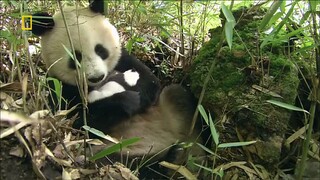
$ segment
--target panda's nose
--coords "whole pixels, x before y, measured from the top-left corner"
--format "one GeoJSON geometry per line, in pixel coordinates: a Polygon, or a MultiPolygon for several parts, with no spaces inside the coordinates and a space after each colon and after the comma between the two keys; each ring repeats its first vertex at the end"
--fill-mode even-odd
{"type": "Polygon", "coordinates": [[[104,79],[104,75],[101,75],[97,77],[92,77],[88,78],[88,81],[92,83],[97,83],[103,80],[104,79]]]}

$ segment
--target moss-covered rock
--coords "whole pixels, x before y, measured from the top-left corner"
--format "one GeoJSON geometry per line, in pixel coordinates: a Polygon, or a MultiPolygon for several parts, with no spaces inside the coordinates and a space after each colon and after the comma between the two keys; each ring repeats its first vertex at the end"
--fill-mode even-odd
{"type": "MultiPolygon", "coordinates": [[[[259,33],[258,28],[265,11],[261,9],[247,13],[246,9],[242,9],[233,13],[236,19],[242,18],[238,23],[235,28],[239,36],[234,35],[232,49],[230,50],[227,44],[223,45],[219,52],[217,45],[224,34],[222,34],[222,28],[218,28],[211,31],[211,40],[206,43],[201,49],[190,70],[191,88],[195,95],[199,97],[201,91],[206,77],[211,65],[214,61],[215,65],[205,92],[203,103],[204,106],[212,111],[218,119],[226,116],[238,127],[242,128],[242,134],[245,138],[249,134],[254,133],[255,140],[260,140],[259,147],[268,147],[271,139],[275,137],[283,137],[290,117],[290,111],[273,105],[265,101],[272,99],[284,102],[290,104],[294,104],[297,93],[297,88],[299,83],[298,72],[294,61],[298,61],[292,54],[290,60],[286,55],[285,48],[279,43],[270,44],[261,49],[260,45],[267,34],[259,33]],[[268,144],[260,144],[264,142],[268,144]]],[[[260,151],[259,157],[269,157],[264,162],[273,163],[279,160],[281,150],[272,148],[272,157],[262,152],[271,152],[266,149],[265,151],[260,151]]],[[[274,147],[280,148],[277,141],[274,147]]]]}

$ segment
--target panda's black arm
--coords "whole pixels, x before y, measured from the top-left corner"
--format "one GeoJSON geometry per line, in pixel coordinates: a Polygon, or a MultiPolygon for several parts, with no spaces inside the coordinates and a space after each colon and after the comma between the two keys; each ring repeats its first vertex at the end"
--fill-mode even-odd
{"type": "Polygon", "coordinates": [[[108,119],[103,121],[103,123],[108,123],[110,126],[110,123],[118,121],[122,119],[128,118],[139,111],[140,100],[138,92],[132,91],[123,91],[125,92],[118,93],[111,96],[88,104],[88,110],[89,118],[91,118],[91,121],[95,121],[96,122],[95,118],[99,118],[104,117],[102,118],[108,119]]]}
{"type": "MultiPolygon", "coordinates": [[[[126,121],[131,119],[127,119],[132,116],[132,113],[137,112],[139,107],[140,100],[137,92],[131,91],[127,91],[120,93],[116,94],[108,98],[105,98],[88,104],[87,119],[87,124],[91,127],[102,131],[106,133],[109,128],[116,124],[120,123],[120,121],[126,121]],[[131,98],[136,97],[138,98],[131,98]]],[[[74,123],[74,128],[81,128],[83,125],[83,116],[81,116],[79,120],[74,123]]]]}
{"type": "MultiPolygon", "coordinates": [[[[88,103],[88,110],[87,115],[88,125],[95,128],[99,129],[103,126],[107,127],[119,121],[119,120],[127,118],[140,111],[140,99],[139,92],[127,90],[126,91],[119,93],[113,95],[109,97],[103,98],[92,103],[88,103]]],[[[76,128],[79,128],[83,126],[83,118],[84,118],[82,101],[80,96],[79,91],[77,86],[70,85],[62,82],[62,89],[61,94],[62,98],[59,105],[59,98],[55,92],[55,87],[53,81],[48,81],[50,95],[49,96],[49,105],[51,109],[55,112],[61,108],[61,110],[73,108],[72,107],[76,105],[78,106],[73,110],[75,111],[70,112],[67,117],[70,118],[76,114],[79,114],[79,119],[72,125],[76,128]]]]}
{"type": "Polygon", "coordinates": [[[135,90],[139,92],[140,96],[140,109],[144,109],[155,103],[159,95],[160,91],[160,82],[158,78],[152,73],[148,67],[131,55],[124,49],[122,49],[122,53],[119,62],[115,68],[115,70],[122,72],[124,72],[130,69],[134,69],[135,70],[139,73],[140,77],[135,88],[135,90]]]}

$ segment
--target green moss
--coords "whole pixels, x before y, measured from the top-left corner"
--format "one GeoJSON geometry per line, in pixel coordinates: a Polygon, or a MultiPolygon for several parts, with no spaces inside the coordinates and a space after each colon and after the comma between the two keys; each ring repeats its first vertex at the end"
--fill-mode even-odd
{"type": "Polygon", "coordinates": [[[294,104],[295,102],[295,98],[298,92],[297,91],[298,85],[300,80],[299,79],[297,73],[298,75],[298,72],[296,68],[294,66],[291,71],[281,78],[281,83],[279,83],[279,89],[281,89],[281,94],[285,100],[287,102],[285,103],[294,104]]]}
{"type": "MultiPolygon", "coordinates": [[[[244,82],[244,74],[238,69],[240,69],[248,65],[248,58],[240,58],[234,57],[228,47],[224,47],[221,51],[219,58],[216,58],[216,65],[211,76],[207,89],[206,97],[210,97],[209,101],[215,101],[213,102],[221,101],[225,98],[229,91],[233,90],[234,86],[235,87],[241,86],[244,82]]],[[[215,52],[212,48],[212,42],[205,45],[199,55],[196,59],[194,63],[194,68],[190,77],[192,82],[191,88],[194,90],[196,94],[199,94],[202,87],[205,79],[209,71],[209,69],[215,56],[215,52]]],[[[243,47],[239,46],[237,47],[241,50],[243,50],[243,47]]]]}
{"type": "Polygon", "coordinates": [[[287,58],[281,55],[276,55],[269,53],[268,52],[268,56],[270,59],[270,76],[280,76],[285,75],[291,71],[294,67],[292,62],[287,58]]]}
{"type": "Polygon", "coordinates": [[[261,50],[260,45],[264,38],[265,34],[261,33],[259,34],[257,28],[260,24],[260,20],[254,21],[251,14],[249,19],[239,23],[236,27],[237,32],[241,38],[234,34],[232,51],[225,42],[222,47],[218,56],[217,44],[224,35],[220,28],[211,31],[211,37],[213,38],[202,47],[198,56],[190,69],[191,89],[198,98],[203,87],[205,78],[207,77],[209,69],[214,61],[215,65],[206,89],[202,104],[219,118],[227,116],[229,122],[244,130],[241,134],[245,137],[253,137],[261,142],[261,150],[259,156],[265,162],[273,164],[277,163],[280,157],[281,143],[280,137],[279,145],[272,140],[268,141],[269,136],[283,137],[287,129],[291,111],[273,105],[266,102],[268,100],[273,99],[294,105],[299,81],[296,63],[303,69],[307,69],[306,63],[301,62],[299,58],[292,55],[289,59],[283,51],[283,46],[282,42],[275,39],[261,50]]]}
{"type": "Polygon", "coordinates": [[[232,51],[225,42],[220,51],[219,56],[217,56],[217,45],[220,41],[220,37],[224,37],[221,27],[211,31],[211,40],[202,47],[199,54],[195,60],[190,72],[191,85],[191,89],[198,97],[203,87],[203,84],[213,61],[216,61],[210,80],[207,86],[203,102],[209,106],[211,110],[219,114],[221,109],[227,109],[227,111],[234,109],[235,112],[245,106],[250,108],[249,116],[244,120],[260,128],[281,133],[285,131],[288,118],[288,114],[286,110],[266,104],[266,100],[274,98],[272,94],[266,92],[269,91],[282,97],[281,101],[293,104],[295,98],[297,93],[296,90],[299,82],[297,70],[293,62],[299,58],[289,60],[283,53],[279,53],[283,48],[280,47],[281,43],[271,43],[263,49],[259,49],[261,41],[264,37],[263,33],[259,34],[257,29],[260,23],[260,19],[253,21],[252,17],[261,17],[254,13],[247,16],[251,19],[245,19],[236,26],[237,32],[241,38],[234,34],[232,51]],[[251,88],[254,85],[265,89],[263,91],[251,88]],[[270,47],[278,49],[277,53],[271,52],[270,47]],[[260,59],[266,59],[262,69],[260,59]],[[252,64],[252,57],[257,62],[257,64],[252,64]],[[250,78],[255,79],[250,82],[250,78]]]}

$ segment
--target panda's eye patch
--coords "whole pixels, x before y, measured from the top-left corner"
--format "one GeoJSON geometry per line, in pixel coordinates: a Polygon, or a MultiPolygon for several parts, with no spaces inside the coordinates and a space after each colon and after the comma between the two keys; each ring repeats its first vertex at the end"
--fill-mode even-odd
{"type": "Polygon", "coordinates": [[[101,57],[101,59],[105,60],[106,59],[109,57],[109,53],[107,49],[102,46],[101,44],[97,44],[95,47],[95,49],[94,49],[97,55],[101,57]]]}
{"type": "MultiPolygon", "coordinates": [[[[71,57],[70,56],[68,64],[69,68],[74,69],[76,69],[76,65],[75,60],[71,59],[73,58],[71,57]]],[[[80,51],[76,50],[75,51],[76,58],[79,62],[80,63],[82,59],[82,55],[80,51]]]]}

